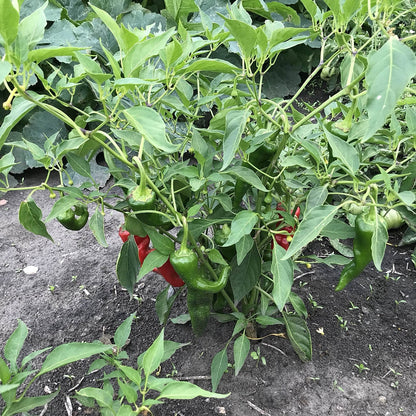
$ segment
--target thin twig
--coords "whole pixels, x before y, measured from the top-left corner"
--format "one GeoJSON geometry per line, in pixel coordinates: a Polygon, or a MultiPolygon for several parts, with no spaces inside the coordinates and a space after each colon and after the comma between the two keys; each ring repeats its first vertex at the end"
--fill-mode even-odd
{"type": "Polygon", "coordinates": [[[42,411],[39,416],[42,416],[46,413],[48,406],[47,402],[44,406],[42,411]]]}
{"type": "Polygon", "coordinates": [[[264,342],[260,345],[265,346],[267,346],[271,348],[276,350],[282,354],[287,357],[287,354],[277,347],[270,344],[264,343],[264,342]]]}
{"type": "Polygon", "coordinates": [[[265,416],[271,416],[270,414],[264,411],[257,406],[252,403],[249,401],[247,401],[247,404],[252,408],[261,414],[265,416]]]}
{"type": "Polygon", "coordinates": [[[73,408],[72,403],[68,395],[66,395],[65,398],[65,408],[67,412],[68,416],[72,416],[73,408]]]}
{"type": "Polygon", "coordinates": [[[210,380],[211,378],[211,376],[183,376],[179,377],[175,377],[175,379],[180,381],[183,380],[210,380]]]}

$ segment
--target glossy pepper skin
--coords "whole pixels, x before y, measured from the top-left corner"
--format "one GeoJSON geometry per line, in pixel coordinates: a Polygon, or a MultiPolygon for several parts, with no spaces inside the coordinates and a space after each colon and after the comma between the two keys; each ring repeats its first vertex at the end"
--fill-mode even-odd
{"type": "Polygon", "coordinates": [[[182,247],[170,255],[170,261],[173,267],[187,285],[187,301],[188,311],[190,315],[193,332],[197,336],[201,335],[205,329],[210,315],[213,294],[221,291],[226,286],[231,269],[229,266],[225,266],[221,272],[218,281],[214,282],[207,279],[203,276],[203,272],[198,265],[198,256],[192,250],[182,247]]]}
{"type": "MultiPolygon", "coordinates": [[[[179,276],[173,268],[168,259],[162,266],[154,269],[153,271],[161,275],[171,286],[176,287],[182,287],[185,283],[179,276]]],[[[135,235],[134,238],[136,243],[138,247],[138,252],[140,264],[144,264],[143,263],[148,254],[154,250],[149,248],[150,242],[149,236],[142,237],[135,235]]],[[[119,231],[119,235],[123,242],[126,242],[130,234],[128,231],[120,227],[119,231]]]]}
{"type": "MultiPolygon", "coordinates": [[[[371,242],[375,229],[375,214],[362,213],[357,216],[355,222],[355,237],[353,243],[353,249],[354,257],[344,268],[341,273],[338,285],[336,286],[335,291],[343,290],[354,278],[358,276],[371,261],[372,259],[371,242]]],[[[383,221],[382,217],[379,217],[379,220],[383,221]]]]}
{"type": "Polygon", "coordinates": [[[77,204],[73,206],[75,207],[69,209],[62,214],[57,217],[58,221],[66,228],[70,230],[77,231],[83,228],[86,224],[88,220],[89,214],[88,210],[86,206],[81,204],[77,204]]]}
{"type": "MultiPolygon", "coordinates": [[[[274,235],[274,241],[279,245],[286,250],[288,250],[292,236],[293,236],[295,229],[295,227],[290,226],[286,226],[281,229],[287,232],[287,234],[278,234],[274,235]]],[[[300,214],[300,207],[297,207],[297,208],[294,215],[295,217],[299,218],[300,214]]],[[[284,209],[279,203],[276,209],[279,211],[284,211],[284,209]]],[[[281,218],[277,223],[277,225],[280,225],[283,220],[283,218],[281,218]]],[[[272,239],[271,247],[273,250],[274,243],[272,239]]]]}
{"type": "Polygon", "coordinates": [[[150,210],[154,209],[155,204],[156,200],[156,195],[150,188],[143,186],[139,185],[131,190],[127,198],[130,208],[134,211],[139,211],[150,210]]]}
{"type": "Polygon", "coordinates": [[[234,256],[235,256],[236,252],[235,246],[229,246],[223,247],[223,246],[226,242],[227,241],[230,234],[231,230],[228,224],[224,224],[222,228],[215,231],[214,236],[214,242],[219,246],[219,250],[222,255],[226,260],[231,261],[234,256]]]}

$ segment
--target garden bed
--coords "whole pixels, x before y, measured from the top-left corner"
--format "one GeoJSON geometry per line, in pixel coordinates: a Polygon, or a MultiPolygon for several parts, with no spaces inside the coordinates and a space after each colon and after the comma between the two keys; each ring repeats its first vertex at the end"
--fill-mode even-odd
{"type": "MultiPolygon", "coordinates": [[[[249,357],[236,378],[231,367],[219,385],[218,392],[232,394],[226,399],[197,399],[189,401],[169,401],[152,409],[155,415],[300,415],[416,415],[416,375],[415,368],[416,300],[414,294],[416,272],[410,258],[413,247],[397,247],[401,234],[399,230],[391,234],[381,272],[370,266],[342,292],[334,292],[341,268],[318,265],[296,272],[293,290],[301,296],[307,306],[309,314],[307,321],[313,341],[313,360],[306,363],[301,363],[287,339],[272,335],[283,333],[284,327],[259,328],[258,335],[262,340],[251,343],[250,351],[259,353],[259,360],[249,357]]],[[[121,245],[118,232],[124,216],[113,211],[106,212],[105,230],[109,248],[99,246],[88,228],[74,233],[65,229],[56,221],[48,222],[48,230],[56,244],[30,233],[19,224],[18,209],[26,194],[23,190],[2,196],[8,202],[1,206],[0,245],[2,261],[0,287],[0,346],[4,344],[21,318],[29,328],[29,335],[21,356],[37,349],[74,341],[106,340],[131,313],[137,313],[126,350],[133,364],[136,357],[149,347],[161,329],[154,305],[156,296],[166,284],[162,278],[152,273],[146,276],[137,287],[133,298],[119,286],[115,272],[115,265],[121,245]],[[38,267],[36,274],[25,274],[24,269],[28,266],[38,267]]],[[[169,321],[165,331],[166,339],[188,344],[163,365],[160,374],[194,382],[210,391],[210,367],[213,356],[224,347],[233,330],[233,324],[219,325],[211,318],[207,332],[196,339],[189,324],[176,325],[169,321]]],[[[77,389],[89,386],[101,387],[100,373],[87,374],[88,362],[73,363],[41,378],[28,393],[33,395],[60,389],[59,394],[44,411],[38,410],[31,415],[55,416],[100,414],[78,404],[72,396],[77,389]],[[64,404],[71,400],[72,410],[64,404]]],[[[323,239],[314,241],[307,249],[316,254],[327,254],[334,249],[323,239]]],[[[36,193],[36,202],[43,212],[49,212],[54,202],[44,193],[36,193]]],[[[24,185],[40,183],[43,173],[40,169],[26,172],[24,185]]],[[[186,312],[185,297],[181,297],[172,310],[172,317],[186,312]]]]}

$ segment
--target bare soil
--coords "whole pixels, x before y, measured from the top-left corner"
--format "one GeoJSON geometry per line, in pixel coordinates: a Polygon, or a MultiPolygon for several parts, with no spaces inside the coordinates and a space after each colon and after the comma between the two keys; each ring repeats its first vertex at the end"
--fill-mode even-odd
{"type": "MultiPolygon", "coordinates": [[[[313,341],[313,361],[301,363],[287,339],[271,335],[283,332],[283,327],[258,328],[262,341],[252,343],[251,349],[265,358],[265,365],[250,357],[236,378],[231,367],[217,390],[222,393],[231,392],[229,398],[222,400],[197,399],[190,401],[171,401],[153,408],[154,415],[203,416],[221,414],[230,416],[287,415],[317,416],[322,415],[382,415],[387,416],[416,415],[416,298],[415,294],[416,272],[410,258],[413,247],[397,247],[402,230],[392,233],[381,272],[371,266],[342,293],[333,292],[341,269],[318,265],[298,271],[294,290],[304,299],[310,314],[308,321],[313,341]],[[359,372],[360,364],[367,369],[359,372]]],[[[16,327],[17,319],[23,320],[31,330],[21,356],[41,348],[74,341],[93,341],[105,334],[111,336],[124,319],[136,310],[138,319],[133,324],[130,344],[125,348],[132,361],[151,344],[161,330],[154,306],[156,296],[166,283],[157,275],[149,274],[138,284],[134,300],[119,286],[115,272],[116,259],[122,243],[116,232],[124,219],[118,213],[108,213],[105,218],[105,230],[109,248],[100,247],[87,227],[77,233],[66,230],[56,220],[47,224],[55,243],[27,232],[18,222],[18,208],[28,191],[19,191],[0,196],[8,202],[0,208],[0,349],[16,327]],[[22,271],[27,266],[38,266],[37,274],[27,275],[22,271]]],[[[166,339],[191,344],[179,350],[162,368],[161,376],[169,375],[193,381],[204,388],[210,389],[210,367],[213,356],[224,347],[232,332],[233,325],[218,323],[212,319],[205,335],[195,339],[189,325],[166,324],[166,339]]],[[[73,387],[102,386],[98,374],[86,375],[89,363],[82,361],[65,367],[41,378],[29,393],[35,395],[60,388],[60,392],[47,409],[32,410],[31,415],[62,416],[99,415],[98,411],[84,408],[73,397],[73,387]],[[64,403],[68,396],[73,409],[69,414],[64,403]]],[[[53,204],[46,193],[37,192],[33,197],[46,216],[53,204]]],[[[333,251],[328,242],[322,240],[313,242],[307,250],[318,255],[333,251]]],[[[39,183],[43,178],[43,171],[26,172],[25,185],[39,183]]],[[[172,316],[178,316],[186,310],[183,296],[172,310],[172,316]]]]}

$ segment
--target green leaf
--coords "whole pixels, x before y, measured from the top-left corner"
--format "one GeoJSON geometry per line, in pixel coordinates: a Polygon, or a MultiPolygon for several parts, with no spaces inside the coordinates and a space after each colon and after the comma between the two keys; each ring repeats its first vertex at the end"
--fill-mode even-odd
{"type": "Polygon", "coordinates": [[[303,316],[306,319],[308,317],[308,313],[304,303],[301,297],[292,291],[289,296],[289,300],[293,307],[295,311],[299,316],[303,316]]]}
{"type": "Polygon", "coordinates": [[[332,150],[334,157],[338,158],[347,169],[348,173],[355,174],[358,169],[360,165],[360,159],[357,150],[351,145],[342,139],[332,133],[324,127],[325,135],[332,150]]]}
{"type": "Polygon", "coordinates": [[[254,171],[246,167],[240,166],[232,166],[234,167],[222,172],[225,174],[229,174],[238,178],[239,179],[264,192],[269,192],[264,186],[259,178],[254,171]]]}
{"type": "Polygon", "coordinates": [[[203,71],[223,73],[235,73],[242,70],[241,69],[229,62],[219,59],[201,58],[194,61],[187,66],[175,72],[179,75],[181,75],[203,71]]]}
{"type": "Polygon", "coordinates": [[[0,61],[0,83],[4,83],[3,82],[6,78],[12,69],[12,65],[8,62],[6,61],[0,61]]]}
{"type": "MultiPolygon", "coordinates": [[[[0,355],[0,386],[1,388],[1,384],[7,384],[10,379],[12,374],[8,366],[4,360],[3,360],[0,355]]],[[[18,387],[19,385],[20,384],[15,385],[18,387]]]]}
{"type": "Polygon", "coordinates": [[[164,330],[163,328],[159,335],[153,343],[147,350],[144,354],[142,364],[144,372],[147,377],[151,375],[159,366],[162,361],[164,354],[164,330]]]}
{"type": "Polygon", "coordinates": [[[227,27],[234,38],[237,42],[241,52],[242,58],[248,59],[252,56],[254,52],[257,39],[257,34],[256,29],[252,26],[242,21],[229,19],[222,16],[225,22],[226,27],[227,27]]]}
{"type": "MultiPolygon", "coordinates": [[[[0,127],[0,150],[5,142],[10,132],[20,120],[28,114],[31,110],[35,108],[37,104],[29,101],[21,97],[14,98],[12,109],[10,113],[5,117],[0,127]]],[[[34,99],[40,101],[46,100],[47,96],[42,96],[30,91],[26,92],[34,99]]],[[[8,0],[0,0],[1,1],[10,1],[8,0]]]]}
{"type": "Polygon", "coordinates": [[[226,371],[228,367],[227,345],[223,350],[219,351],[214,357],[211,364],[211,373],[212,391],[215,392],[219,384],[221,379],[226,371]]]}
{"type": "Polygon", "coordinates": [[[161,34],[138,42],[132,47],[130,49],[123,60],[123,68],[125,76],[128,77],[135,76],[134,72],[140,68],[148,59],[159,54],[159,53],[166,45],[169,39],[175,33],[176,29],[175,28],[171,28],[161,34]]]}
{"type": "Polygon", "coordinates": [[[134,383],[139,387],[141,387],[141,375],[140,371],[134,369],[134,368],[127,366],[121,365],[117,367],[127,376],[127,378],[130,380],[134,383]]]}
{"type": "Polygon", "coordinates": [[[84,177],[91,178],[91,174],[90,167],[89,163],[82,157],[74,153],[69,152],[65,154],[65,158],[66,157],[68,162],[71,166],[74,171],[80,175],[84,177]]]}
{"type": "Polygon", "coordinates": [[[132,404],[136,402],[138,398],[138,394],[136,389],[131,385],[123,382],[119,379],[116,381],[118,382],[119,390],[119,396],[123,396],[128,403],[132,404]]]}
{"type": "Polygon", "coordinates": [[[324,227],[331,222],[339,207],[326,205],[324,206],[318,206],[313,208],[307,212],[305,217],[301,222],[298,229],[295,233],[292,241],[285,255],[281,260],[286,260],[295,254],[305,246],[316,238],[324,227]]]}
{"type": "Polygon", "coordinates": [[[245,235],[236,243],[237,261],[237,265],[240,265],[249,251],[251,250],[254,244],[254,241],[251,235],[245,235]]]}
{"type": "Polygon", "coordinates": [[[59,56],[74,56],[74,52],[86,49],[85,48],[79,47],[53,47],[49,48],[42,48],[33,50],[28,53],[28,61],[32,62],[36,62],[38,63],[48,59],[53,58],[59,56]]]}
{"type": "Polygon", "coordinates": [[[261,259],[255,244],[251,251],[247,255],[241,264],[238,267],[235,259],[232,264],[232,269],[230,279],[235,302],[239,302],[242,298],[248,294],[257,283],[261,273],[261,259]]]}
{"type": "Polygon", "coordinates": [[[62,344],[55,348],[46,358],[39,373],[36,375],[39,376],[73,362],[88,358],[94,355],[106,352],[112,349],[113,345],[104,345],[100,343],[90,343],[72,342],[74,343],[62,344]]]}
{"type": "Polygon", "coordinates": [[[115,332],[114,337],[114,342],[116,346],[120,349],[124,347],[127,341],[129,336],[130,336],[132,323],[136,316],[136,313],[132,313],[127,319],[125,319],[115,332]]]}
{"type": "Polygon", "coordinates": [[[85,397],[93,398],[101,408],[112,409],[113,398],[112,394],[105,390],[97,388],[90,387],[86,387],[78,391],[77,394],[78,396],[85,397]]]}
{"type": "Polygon", "coordinates": [[[237,376],[245,362],[249,352],[250,348],[250,342],[248,338],[243,334],[235,340],[233,348],[235,368],[235,376],[237,376]]]}
{"type": "MultiPolygon", "coordinates": [[[[0,394],[2,394],[16,389],[16,391],[19,386],[20,388],[20,384],[15,383],[13,384],[0,385],[0,394]]],[[[3,414],[1,415],[3,416],[3,414]]]]}
{"type": "Polygon", "coordinates": [[[219,398],[225,398],[229,396],[229,394],[221,394],[208,391],[203,389],[198,386],[188,382],[174,380],[167,385],[161,392],[157,399],[158,400],[163,398],[167,399],[182,400],[191,400],[196,397],[219,398]]]}
{"type": "Polygon", "coordinates": [[[105,238],[104,229],[104,215],[101,210],[99,206],[97,206],[95,213],[92,215],[89,221],[89,226],[94,236],[100,245],[104,247],[108,247],[108,245],[105,238]]]}
{"type": "Polygon", "coordinates": [[[226,124],[223,145],[223,164],[221,170],[222,171],[228,167],[233,160],[235,156],[235,154],[239,148],[241,138],[245,128],[250,112],[246,109],[244,110],[233,110],[229,111],[226,115],[226,124]]]}
{"type": "Polygon", "coordinates": [[[305,320],[295,315],[290,315],[285,312],[282,312],[283,318],[285,323],[286,329],[287,334],[292,346],[299,357],[303,361],[307,361],[311,360],[312,356],[312,342],[309,330],[305,320]]]}
{"type": "Polygon", "coordinates": [[[177,150],[177,147],[168,141],[165,130],[165,124],[162,118],[158,112],[152,108],[141,106],[135,106],[123,111],[129,122],[150,144],[158,149],[171,153],[177,150]]]}
{"type": "Polygon", "coordinates": [[[18,368],[17,363],[17,359],[20,353],[25,341],[28,334],[28,329],[24,322],[19,319],[17,328],[15,330],[11,335],[7,341],[4,347],[4,356],[9,362],[12,373],[17,373],[18,368]]]}
{"type": "Polygon", "coordinates": [[[134,291],[134,287],[137,281],[137,276],[139,272],[140,264],[138,254],[138,249],[136,244],[132,235],[130,235],[127,241],[123,244],[119,254],[116,265],[116,273],[119,281],[122,286],[132,295],[134,291]]]}
{"type": "Polygon", "coordinates": [[[16,38],[18,32],[18,28],[20,17],[19,8],[19,4],[17,0],[0,0],[0,34],[3,39],[6,46],[10,46],[16,38]]]}
{"type": "Polygon", "coordinates": [[[143,224],[146,233],[149,237],[152,243],[154,248],[163,255],[168,256],[175,250],[175,245],[173,241],[168,237],[159,233],[154,227],[143,224]]]}
{"type": "Polygon", "coordinates": [[[414,52],[410,48],[392,35],[387,42],[377,51],[369,56],[368,61],[368,69],[366,75],[366,81],[368,86],[367,101],[366,107],[368,112],[367,130],[364,136],[364,140],[370,138],[384,124],[387,117],[393,110],[400,96],[412,77],[416,74],[416,57],[414,52]]]}
{"type": "Polygon", "coordinates": [[[320,205],[324,204],[327,199],[328,195],[328,189],[327,185],[323,185],[325,186],[316,187],[312,188],[309,192],[306,201],[305,214],[311,209],[317,206],[322,206],[320,205]]]}
{"type": "Polygon", "coordinates": [[[274,244],[272,255],[272,261],[271,270],[273,277],[273,289],[271,294],[276,305],[280,311],[282,311],[289,297],[293,283],[294,264],[291,259],[281,260],[286,253],[284,249],[277,244],[274,244]]]}
{"type": "Polygon", "coordinates": [[[176,291],[172,296],[169,296],[169,290],[170,286],[168,286],[156,296],[156,301],[155,305],[157,316],[158,314],[159,321],[161,325],[165,325],[169,317],[174,302],[178,296],[181,292],[180,290],[176,291]]]}
{"type": "Polygon", "coordinates": [[[256,224],[258,220],[258,217],[256,213],[252,211],[245,210],[239,212],[234,218],[231,223],[231,231],[226,242],[223,246],[226,247],[236,244],[243,237],[248,234],[250,234],[253,228],[256,224]]]}
{"type": "Polygon", "coordinates": [[[381,271],[381,264],[384,257],[385,250],[386,248],[386,244],[388,240],[388,232],[385,220],[383,220],[381,216],[377,214],[375,223],[375,227],[373,235],[371,241],[371,249],[373,261],[375,266],[377,270],[381,271]]]}
{"type": "Polygon", "coordinates": [[[48,403],[55,398],[59,391],[53,393],[45,396],[29,397],[24,397],[14,402],[3,411],[2,416],[8,416],[20,414],[27,412],[36,408],[41,407],[48,403]]]}
{"type": "Polygon", "coordinates": [[[56,201],[51,211],[45,220],[47,222],[55,218],[66,211],[74,206],[78,201],[77,199],[72,196],[67,195],[60,198],[56,201]]]}
{"type": "Polygon", "coordinates": [[[138,278],[139,280],[154,269],[161,266],[166,263],[169,257],[168,256],[163,254],[156,250],[154,250],[147,255],[141,266],[141,267],[138,278]]]}
{"type": "Polygon", "coordinates": [[[42,212],[35,202],[31,197],[29,197],[20,204],[19,213],[19,220],[23,227],[34,234],[42,236],[47,238],[53,242],[52,238],[47,231],[46,227],[42,219],[42,212]]]}

